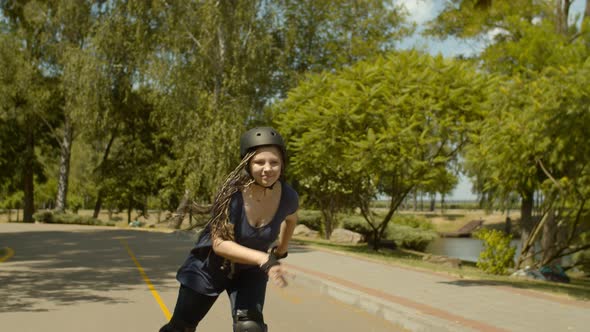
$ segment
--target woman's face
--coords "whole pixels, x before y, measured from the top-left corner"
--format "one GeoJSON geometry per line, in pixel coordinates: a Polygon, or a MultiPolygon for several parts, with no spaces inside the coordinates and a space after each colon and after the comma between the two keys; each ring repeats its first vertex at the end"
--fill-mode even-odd
{"type": "Polygon", "coordinates": [[[256,151],[250,162],[250,173],[258,184],[265,187],[270,187],[280,178],[282,167],[282,159],[280,150],[274,146],[265,146],[263,147],[259,147],[256,151]]]}

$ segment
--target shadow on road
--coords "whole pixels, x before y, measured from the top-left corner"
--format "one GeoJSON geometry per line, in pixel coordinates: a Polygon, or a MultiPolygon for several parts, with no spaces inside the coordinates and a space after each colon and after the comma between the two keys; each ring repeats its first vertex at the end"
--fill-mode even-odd
{"type": "MultiPolygon", "coordinates": [[[[32,231],[5,233],[0,228],[0,247],[11,247],[15,252],[14,256],[7,262],[0,263],[0,312],[28,312],[49,311],[54,305],[74,305],[84,302],[96,302],[108,304],[129,302],[118,291],[130,290],[135,287],[147,287],[133,261],[127,252],[124,243],[128,244],[154,286],[159,291],[177,287],[177,283],[171,283],[179,266],[188,255],[195,239],[194,235],[180,232],[176,233],[166,233],[113,229],[95,229],[55,230],[34,231],[34,225],[32,231]]],[[[299,252],[306,249],[292,249],[299,252]]]]}
{"type": "Polygon", "coordinates": [[[125,239],[156,288],[165,281],[173,280],[176,270],[190,248],[190,242],[180,241],[172,234],[154,233],[119,230],[90,230],[86,231],[52,231],[9,233],[0,233],[0,245],[14,248],[15,254],[9,261],[0,264],[0,292],[2,299],[0,303],[0,312],[16,312],[49,311],[47,302],[60,305],[74,305],[81,302],[121,303],[127,300],[109,292],[129,289],[133,287],[146,286],[139,273],[120,240],[125,239]]]}

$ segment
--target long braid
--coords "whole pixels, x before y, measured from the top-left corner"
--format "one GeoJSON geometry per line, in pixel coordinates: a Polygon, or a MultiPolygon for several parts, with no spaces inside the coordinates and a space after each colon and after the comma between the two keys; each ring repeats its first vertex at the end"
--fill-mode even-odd
{"type": "Polygon", "coordinates": [[[250,173],[244,171],[255,152],[251,152],[247,153],[240,163],[228,176],[219,190],[215,197],[212,209],[212,216],[207,223],[211,230],[211,234],[215,237],[225,240],[234,240],[234,227],[229,221],[229,209],[231,198],[237,191],[246,187],[255,181],[253,179],[249,174],[250,173]]]}

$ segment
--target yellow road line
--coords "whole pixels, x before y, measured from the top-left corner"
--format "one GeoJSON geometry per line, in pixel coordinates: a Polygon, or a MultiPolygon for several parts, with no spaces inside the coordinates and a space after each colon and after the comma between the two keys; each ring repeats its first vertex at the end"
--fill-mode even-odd
{"type": "Polygon", "coordinates": [[[156,301],[159,305],[163,313],[167,320],[170,320],[171,316],[170,312],[162,300],[160,296],[153,285],[142,267],[132,251],[126,241],[120,238],[120,241],[127,251],[129,255],[134,262],[141,275],[143,279],[147,285],[156,301]]]}
{"type": "Polygon", "coordinates": [[[6,253],[4,256],[0,257],[0,262],[3,262],[11,258],[14,254],[14,250],[8,247],[6,247],[2,249],[5,249],[6,253]]]}

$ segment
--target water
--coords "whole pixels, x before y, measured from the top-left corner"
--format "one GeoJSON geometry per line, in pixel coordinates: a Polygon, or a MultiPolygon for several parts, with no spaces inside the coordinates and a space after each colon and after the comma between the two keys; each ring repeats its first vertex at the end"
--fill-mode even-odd
{"type": "MultiPolygon", "coordinates": [[[[437,238],[429,244],[425,251],[425,252],[437,255],[441,255],[460,259],[466,261],[473,262],[477,262],[480,253],[483,249],[483,241],[475,238],[437,238]]],[[[511,240],[511,245],[517,247],[517,254],[514,256],[516,261],[518,254],[520,250],[520,239],[511,240]]]]}

